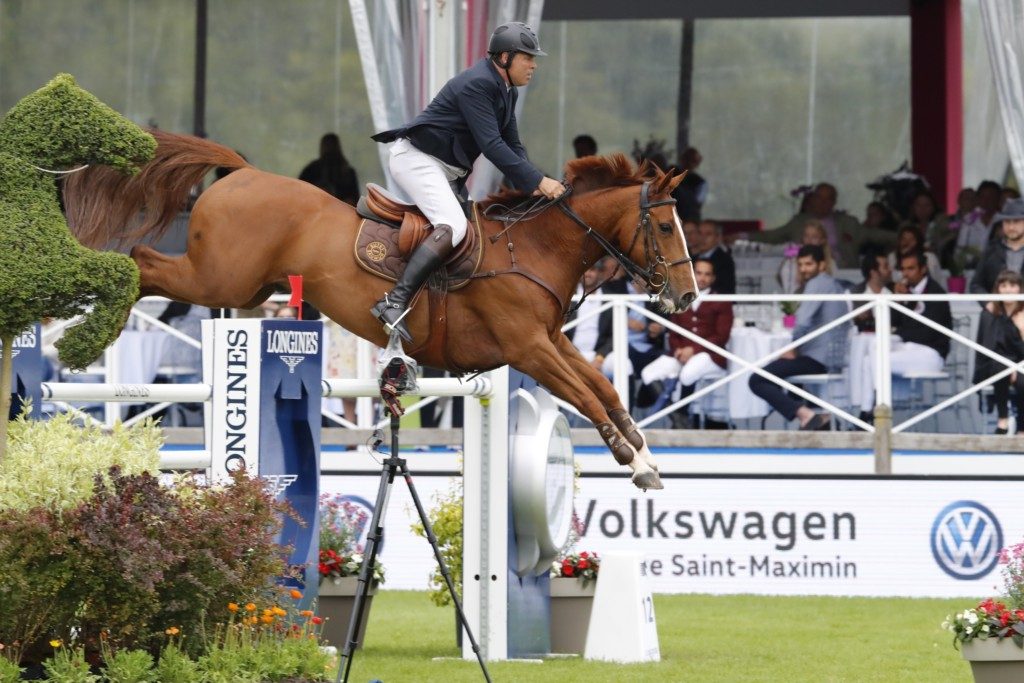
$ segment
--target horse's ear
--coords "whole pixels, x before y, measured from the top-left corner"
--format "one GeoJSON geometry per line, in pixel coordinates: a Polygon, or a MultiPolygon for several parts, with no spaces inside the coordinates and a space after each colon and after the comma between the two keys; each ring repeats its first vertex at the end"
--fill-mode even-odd
{"type": "Polygon", "coordinates": [[[672,172],[665,174],[658,192],[660,194],[665,194],[673,192],[686,176],[688,172],[685,170],[676,174],[672,172]]]}

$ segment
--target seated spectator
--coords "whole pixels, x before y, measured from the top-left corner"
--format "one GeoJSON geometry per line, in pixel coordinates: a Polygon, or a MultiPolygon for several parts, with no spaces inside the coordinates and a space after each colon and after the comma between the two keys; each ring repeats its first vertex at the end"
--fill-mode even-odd
{"type": "Polygon", "coordinates": [[[895,230],[897,226],[897,222],[891,211],[882,202],[876,201],[872,201],[867,205],[865,213],[865,218],[862,224],[863,227],[869,229],[895,230]]]}
{"type": "MultiPolygon", "coordinates": [[[[897,376],[916,371],[935,372],[941,371],[950,348],[950,338],[928,326],[894,309],[892,313],[893,333],[899,337],[899,341],[894,340],[890,356],[891,372],[897,376]]],[[[930,276],[926,257],[921,251],[900,256],[901,280],[894,285],[894,294],[946,294],[946,290],[930,276]]],[[[946,328],[952,329],[951,307],[945,300],[902,304],[912,311],[946,328]]]]}
{"type": "MultiPolygon", "coordinates": [[[[766,371],[782,379],[796,375],[825,373],[830,356],[830,346],[841,343],[848,330],[847,325],[841,325],[799,346],[799,353],[791,351],[764,367],[766,371]]],[[[750,377],[749,386],[753,393],[764,400],[787,420],[799,419],[800,430],[824,430],[829,428],[830,416],[817,413],[770,380],[755,374],[750,377]]],[[[825,251],[821,245],[804,245],[797,255],[797,264],[805,281],[804,294],[841,294],[844,290],[827,271],[825,251]]],[[[840,301],[803,301],[796,310],[797,323],[793,331],[793,338],[798,339],[848,313],[847,303],[840,301]]]]}
{"type": "Polygon", "coordinates": [[[819,183],[805,199],[805,210],[792,217],[787,224],[771,230],[746,235],[751,241],[778,244],[798,241],[808,220],[815,219],[821,222],[825,230],[832,255],[840,268],[851,268],[857,266],[857,257],[863,243],[868,241],[886,246],[893,244],[894,240],[891,232],[879,229],[864,228],[857,219],[841,211],[836,210],[838,195],[836,188],[829,183],[819,183]]]}
{"type": "MultiPolygon", "coordinates": [[[[993,301],[986,304],[980,316],[977,340],[979,344],[1015,362],[1024,361],[1024,340],[1021,335],[1024,328],[1024,301],[993,301]]],[[[1014,403],[1017,417],[1017,434],[1024,434],[1024,373],[1014,372],[1008,377],[1004,377],[993,384],[993,395],[997,416],[996,434],[1007,434],[1008,428],[1010,385],[1015,389],[1014,403]]],[[[1021,294],[1024,289],[1024,279],[1018,271],[1004,270],[997,276],[992,294],[1021,294]]],[[[977,384],[1005,369],[1004,365],[980,353],[976,357],[976,365],[972,382],[977,384]]]]}
{"type": "Polygon", "coordinates": [[[939,255],[946,243],[951,240],[955,240],[956,234],[949,230],[949,220],[940,210],[931,192],[922,191],[915,196],[910,207],[910,215],[906,224],[915,227],[923,238],[923,249],[939,255]]]}
{"type": "Polygon", "coordinates": [[[580,134],[573,139],[572,143],[574,151],[575,157],[578,158],[597,155],[598,151],[598,147],[595,139],[588,134],[580,134]]]}
{"type": "MultiPolygon", "coordinates": [[[[905,224],[897,234],[897,248],[889,254],[889,261],[890,269],[895,272],[902,257],[906,255],[922,252],[926,260],[930,276],[945,288],[946,282],[946,277],[939,264],[939,260],[933,252],[924,250],[921,234],[915,226],[905,224]]],[[[895,277],[893,281],[899,281],[900,277],[895,277]]]]}
{"type": "MultiPolygon", "coordinates": [[[[983,252],[988,243],[996,221],[995,217],[1001,207],[1002,189],[998,183],[990,180],[980,182],[976,192],[977,202],[977,208],[966,217],[957,232],[956,246],[959,251],[968,248],[975,250],[978,256],[983,252]]],[[[968,267],[973,267],[973,263],[967,263],[968,267]]]]}
{"type": "MultiPolygon", "coordinates": [[[[849,290],[855,294],[867,293],[880,294],[892,293],[888,286],[891,282],[892,273],[889,260],[886,255],[874,250],[862,255],[860,271],[864,279],[849,290]]],[[[874,332],[876,327],[873,312],[869,310],[855,317],[854,322],[858,332],[874,332]]],[[[862,302],[855,302],[854,306],[860,306],[862,302]]]]}
{"type": "MultiPolygon", "coordinates": [[[[642,384],[637,394],[637,406],[644,407],[653,403],[659,396],[671,393],[676,381],[682,388],[679,399],[692,393],[696,382],[726,365],[725,357],[708,350],[698,342],[670,330],[668,336],[669,351],[646,366],[641,373],[642,384]]],[[[702,302],[701,297],[709,293],[717,293],[714,264],[710,259],[699,257],[694,260],[694,270],[700,295],[687,311],[672,314],[670,319],[681,327],[718,346],[724,348],[728,341],[734,319],[732,303],[726,302],[702,302]]]]}
{"type": "Polygon", "coordinates": [[[700,221],[702,209],[708,193],[708,182],[696,171],[702,162],[703,158],[699,151],[693,147],[689,147],[680,154],[677,169],[686,172],[686,176],[671,194],[676,200],[676,207],[681,220],[700,221]]]}
{"type": "MultiPolygon", "coordinates": [[[[594,298],[586,297],[567,322],[580,318],[580,323],[565,333],[588,362],[597,370],[601,371],[606,357],[610,354],[612,347],[612,310],[609,308],[596,315],[592,314],[604,303],[594,298]]],[[[607,256],[596,262],[586,270],[576,293],[580,295],[589,292],[600,283],[605,261],[610,260],[607,256]]]]}
{"type": "MultiPolygon", "coordinates": [[[[644,368],[663,354],[665,328],[639,312],[629,308],[627,315],[627,324],[628,354],[630,363],[632,367],[632,378],[639,378],[644,368]]],[[[627,293],[632,294],[645,294],[644,290],[630,279],[627,283],[627,293]]]]}
{"type": "Polygon", "coordinates": [[[826,271],[834,277],[836,270],[827,241],[827,233],[822,223],[816,219],[807,219],[799,245],[791,245],[787,247],[777,275],[777,279],[784,293],[796,293],[801,289],[804,283],[797,265],[797,256],[801,246],[811,245],[822,246],[825,255],[826,271]]]}
{"type": "Polygon", "coordinates": [[[1001,212],[995,215],[993,225],[1001,225],[1002,238],[988,245],[970,283],[970,292],[980,294],[991,292],[995,285],[997,276],[1005,269],[1024,274],[1024,199],[1009,200],[1001,212]]]}
{"type": "Polygon", "coordinates": [[[966,187],[961,189],[957,196],[957,211],[948,216],[948,225],[950,232],[956,234],[959,229],[977,207],[977,195],[975,189],[970,187],[966,187]]]}
{"type": "Polygon", "coordinates": [[[723,294],[736,294],[736,275],[735,262],[729,249],[723,242],[723,230],[721,224],[710,220],[700,222],[698,229],[702,250],[694,256],[710,260],[714,266],[715,278],[715,292],[723,294]]]}

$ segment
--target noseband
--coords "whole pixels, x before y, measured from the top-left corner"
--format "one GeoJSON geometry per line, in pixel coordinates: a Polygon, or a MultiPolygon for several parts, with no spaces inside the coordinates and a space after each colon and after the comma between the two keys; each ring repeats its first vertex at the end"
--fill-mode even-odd
{"type": "Polygon", "coordinates": [[[641,188],[639,204],[639,220],[630,245],[625,253],[619,249],[606,238],[591,227],[562,200],[557,203],[558,208],[585,231],[587,235],[596,241],[608,255],[612,256],[624,269],[631,278],[643,283],[646,290],[653,298],[662,294],[668,283],[667,275],[670,268],[691,263],[693,259],[689,256],[669,262],[662,256],[660,248],[654,234],[654,228],[651,219],[650,208],[676,203],[672,198],[651,202],[649,198],[650,181],[645,181],[641,188]],[[627,254],[632,251],[642,235],[645,257],[648,265],[645,269],[631,259],[627,254]]]}

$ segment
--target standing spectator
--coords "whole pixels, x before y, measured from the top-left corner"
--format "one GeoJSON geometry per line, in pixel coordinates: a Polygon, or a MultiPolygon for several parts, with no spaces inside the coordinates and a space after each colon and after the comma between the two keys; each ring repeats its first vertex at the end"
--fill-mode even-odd
{"type": "Polygon", "coordinates": [[[856,267],[858,254],[864,242],[870,242],[885,246],[891,246],[895,241],[892,233],[887,230],[864,228],[856,218],[836,209],[838,194],[836,188],[828,183],[819,183],[805,199],[804,210],[794,216],[783,226],[767,231],[747,234],[750,241],[778,244],[800,241],[805,225],[812,219],[820,221],[825,230],[832,256],[840,268],[856,267]]]}
{"type": "MultiPolygon", "coordinates": [[[[891,372],[896,375],[904,375],[911,371],[940,372],[950,348],[951,338],[894,309],[892,315],[893,332],[900,338],[899,342],[894,341],[890,355],[891,372]]],[[[946,294],[946,290],[930,277],[926,257],[921,251],[900,256],[901,280],[894,285],[894,292],[898,294],[946,294]]],[[[951,329],[952,321],[950,305],[945,301],[919,301],[903,304],[909,309],[946,328],[951,329]]]]}
{"type": "Polygon", "coordinates": [[[730,250],[723,242],[723,229],[720,223],[710,220],[703,220],[698,227],[701,251],[697,256],[712,262],[714,269],[715,293],[728,294],[736,294],[736,271],[735,262],[730,250]]]}
{"type": "Polygon", "coordinates": [[[930,192],[922,191],[915,196],[910,206],[910,215],[906,224],[914,226],[923,238],[923,248],[936,254],[940,254],[947,241],[955,239],[956,235],[948,230],[949,220],[939,209],[935,200],[930,192]]]}
{"type": "MultiPolygon", "coordinates": [[[[644,396],[649,400],[671,391],[677,381],[682,387],[680,399],[692,393],[696,382],[726,365],[725,357],[709,350],[699,342],[670,331],[668,335],[669,352],[659,357],[642,370],[641,376],[643,384],[638,392],[638,406],[643,407],[639,397],[644,396]]],[[[709,293],[717,292],[715,285],[716,279],[713,261],[703,257],[697,257],[693,262],[696,279],[700,294],[688,310],[670,315],[672,321],[702,339],[723,348],[728,342],[734,318],[732,304],[728,302],[702,302],[701,297],[709,293]]]]}
{"type": "Polygon", "coordinates": [[[356,171],[349,163],[343,153],[339,137],[334,133],[327,133],[320,139],[320,156],[307,164],[300,174],[298,179],[311,183],[335,197],[354,206],[360,197],[356,171]]]}
{"type": "Polygon", "coordinates": [[[588,134],[580,134],[573,139],[572,143],[574,150],[575,157],[578,158],[597,155],[598,151],[598,147],[595,139],[588,134]]]}
{"type": "MultiPolygon", "coordinates": [[[[597,370],[601,371],[606,357],[610,354],[612,347],[612,310],[608,308],[599,314],[593,314],[605,303],[587,296],[567,322],[580,318],[580,323],[566,333],[570,340],[588,362],[597,370]]],[[[577,289],[577,295],[584,295],[594,289],[602,280],[602,272],[609,257],[603,257],[586,270],[577,289]]]]}
{"type": "MultiPolygon", "coordinates": [[[[980,316],[977,341],[981,345],[1015,362],[1024,361],[1024,342],[1021,331],[1024,326],[1024,304],[1020,301],[993,301],[987,303],[980,316]]],[[[997,415],[996,434],[1008,434],[1009,392],[1012,383],[1015,391],[1015,405],[1017,417],[1017,434],[1024,434],[1024,373],[1014,372],[1008,377],[1004,377],[993,384],[993,394],[997,415]]],[[[1004,270],[998,274],[992,294],[1021,294],[1024,289],[1024,279],[1018,271],[1004,270]]],[[[1005,369],[1004,365],[980,353],[976,357],[976,365],[972,383],[979,383],[1005,369]]]]}
{"type": "Polygon", "coordinates": [[[867,206],[865,212],[865,218],[862,225],[865,228],[872,229],[895,230],[898,225],[891,211],[881,201],[872,201],[867,206]]]}
{"type": "Polygon", "coordinates": [[[677,210],[681,219],[700,222],[702,207],[706,199],[708,191],[708,182],[696,172],[703,159],[699,151],[693,147],[688,147],[679,157],[678,170],[686,172],[686,176],[671,194],[676,200],[677,210]]]}
{"type": "Polygon", "coordinates": [[[984,253],[970,283],[970,292],[980,294],[992,292],[998,275],[1004,269],[1024,274],[1024,199],[1010,199],[1000,213],[995,215],[993,224],[1001,223],[1002,238],[990,244],[984,253]]]}
{"type": "MultiPolygon", "coordinates": [[[[958,231],[956,244],[958,251],[967,248],[976,250],[979,255],[983,252],[989,241],[990,234],[996,221],[996,216],[1001,206],[1002,196],[1002,187],[994,181],[986,180],[980,183],[976,191],[977,203],[977,208],[967,216],[958,231]]],[[[973,266],[973,262],[967,265],[973,266]]]]}
{"type": "MultiPolygon", "coordinates": [[[[799,347],[799,353],[791,351],[765,366],[766,371],[782,379],[796,375],[825,373],[834,345],[841,344],[849,329],[844,323],[808,341],[799,347]]],[[[750,377],[749,386],[753,393],[764,400],[787,420],[799,419],[800,430],[827,430],[831,420],[827,414],[816,413],[770,380],[755,374],[750,377]]],[[[817,245],[806,245],[800,248],[797,258],[798,267],[805,282],[804,294],[841,294],[843,289],[832,276],[827,273],[824,247],[817,245]]],[[[840,301],[803,301],[796,311],[797,322],[792,337],[798,339],[848,313],[847,303],[840,301]]]]}
{"type": "Polygon", "coordinates": [[[889,256],[890,269],[894,272],[903,256],[923,252],[928,267],[929,277],[936,280],[941,286],[945,287],[945,275],[940,267],[938,258],[932,251],[925,251],[921,234],[914,225],[904,225],[897,234],[897,247],[889,256]]]}
{"type": "MultiPolygon", "coordinates": [[[[891,278],[891,271],[888,257],[876,248],[861,256],[861,272],[864,280],[850,289],[851,293],[891,294],[889,287],[891,278]]],[[[854,358],[851,354],[850,381],[859,387],[860,403],[860,412],[859,416],[861,420],[870,424],[874,419],[873,411],[875,391],[874,372],[874,354],[866,354],[866,357],[854,358]]],[[[873,335],[876,330],[873,309],[869,310],[855,317],[853,321],[858,334],[873,335]]],[[[859,307],[863,302],[853,304],[859,307]]]]}

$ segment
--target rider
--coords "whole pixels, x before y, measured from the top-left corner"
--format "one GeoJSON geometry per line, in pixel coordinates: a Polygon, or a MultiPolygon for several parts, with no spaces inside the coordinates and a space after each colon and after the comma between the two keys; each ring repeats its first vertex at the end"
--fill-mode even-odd
{"type": "Polygon", "coordinates": [[[377,134],[372,138],[378,142],[394,142],[390,150],[389,169],[403,199],[418,206],[434,227],[430,237],[415,249],[395,287],[373,306],[371,311],[384,325],[386,332],[397,330],[406,341],[413,341],[403,319],[412,297],[433,271],[441,265],[465,236],[468,225],[462,206],[456,197],[476,159],[481,153],[499,169],[516,189],[555,199],[565,191],[562,183],[545,175],[530,163],[519,137],[514,110],[518,94],[516,86],[527,85],[536,67],[536,57],[547,55],[540,48],[535,32],[522,22],[510,22],[497,27],[489,39],[488,56],[449,81],[422,113],[406,126],[377,134]]]}

